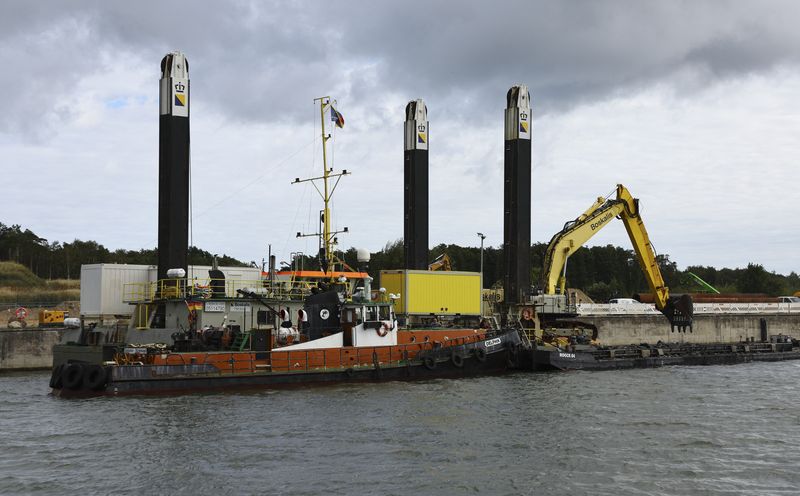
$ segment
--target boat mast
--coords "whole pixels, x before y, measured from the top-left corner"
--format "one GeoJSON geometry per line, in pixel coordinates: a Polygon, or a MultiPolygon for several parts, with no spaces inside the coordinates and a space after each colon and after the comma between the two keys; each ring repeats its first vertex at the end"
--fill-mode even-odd
{"type": "Polygon", "coordinates": [[[305,179],[296,178],[292,184],[311,182],[323,200],[324,207],[320,214],[321,231],[317,233],[305,234],[298,232],[296,237],[304,237],[315,236],[320,238],[320,248],[319,252],[322,271],[326,273],[332,273],[335,269],[335,265],[339,262],[334,253],[334,248],[337,243],[336,234],[349,232],[348,226],[339,231],[332,230],[330,222],[330,202],[341,177],[350,174],[346,169],[339,173],[333,173],[333,169],[328,167],[327,160],[327,142],[333,137],[326,133],[326,112],[333,108],[330,96],[326,96],[314,99],[314,103],[319,102],[320,108],[321,129],[323,164],[323,175],[316,177],[305,179]],[[322,181],[322,189],[317,185],[317,181],[322,181]],[[335,181],[331,187],[330,181],[335,178],[335,181]]]}

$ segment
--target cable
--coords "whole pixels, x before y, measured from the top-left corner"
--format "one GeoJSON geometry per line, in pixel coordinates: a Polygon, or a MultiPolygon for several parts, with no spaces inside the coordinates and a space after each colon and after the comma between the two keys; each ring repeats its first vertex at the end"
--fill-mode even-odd
{"type": "Polygon", "coordinates": [[[189,250],[187,250],[187,269],[191,267],[190,279],[194,279],[193,269],[193,264],[188,264],[188,258],[191,252],[191,248],[193,245],[193,206],[192,183],[192,179],[191,152],[189,155],[189,168],[188,172],[189,192],[189,234],[190,238],[189,243],[189,250]]]}
{"type": "Polygon", "coordinates": [[[275,169],[281,166],[316,142],[316,138],[302,147],[301,147],[278,163],[271,169],[265,169],[270,172],[266,172],[259,176],[258,176],[240,188],[234,191],[226,197],[206,209],[197,216],[201,217],[223,203],[238,195],[243,190],[251,186],[265,177],[275,169]]]}

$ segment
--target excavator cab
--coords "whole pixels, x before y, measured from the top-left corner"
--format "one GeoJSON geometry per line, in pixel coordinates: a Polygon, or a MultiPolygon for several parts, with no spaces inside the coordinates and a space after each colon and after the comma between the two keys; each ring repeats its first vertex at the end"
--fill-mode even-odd
{"type": "Polygon", "coordinates": [[[678,296],[670,296],[667,300],[666,305],[660,310],[666,317],[670,323],[673,333],[677,327],[679,332],[685,332],[687,327],[692,333],[693,315],[693,301],[690,295],[685,294],[678,296]]]}

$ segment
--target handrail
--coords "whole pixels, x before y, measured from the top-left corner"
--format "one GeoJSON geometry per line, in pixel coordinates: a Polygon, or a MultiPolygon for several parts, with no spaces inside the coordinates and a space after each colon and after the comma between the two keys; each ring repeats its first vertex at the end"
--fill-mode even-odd
{"type": "Polygon", "coordinates": [[[298,280],[281,280],[271,281],[265,278],[253,280],[230,279],[194,278],[184,278],[180,279],[163,279],[147,282],[127,283],[123,285],[123,301],[127,303],[147,303],[155,300],[186,299],[236,298],[239,290],[247,290],[268,298],[301,300],[305,297],[317,286],[317,282],[298,280]]]}

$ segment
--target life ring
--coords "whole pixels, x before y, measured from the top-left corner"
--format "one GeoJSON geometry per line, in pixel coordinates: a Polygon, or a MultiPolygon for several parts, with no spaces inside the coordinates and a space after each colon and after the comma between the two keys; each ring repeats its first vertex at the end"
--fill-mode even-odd
{"type": "Polygon", "coordinates": [[[522,320],[528,320],[528,321],[533,319],[533,313],[530,307],[524,307],[522,311],[522,320]]]}
{"type": "Polygon", "coordinates": [[[354,370],[353,368],[349,368],[344,371],[347,378],[352,378],[354,374],[354,370]]]}
{"type": "Polygon", "coordinates": [[[377,334],[381,337],[385,337],[388,333],[390,328],[389,325],[384,322],[380,327],[376,329],[377,334]]]}
{"type": "Polygon", "coordinates": [[[474,353],[477,360],[482,363],[486,362],[487,356],[487,352],[485,348],[476,347],[475,349],[474,347],[474,353]]]}
{"type": "Polygon", "coordinates": [[[20,320],[23,320],[27,318],[28,314],[28,310],[24,307],[18,307],[15,312],[15,317],[20,320]]]}
{"type": "Polygon", "coordinates": [[[436,361],[434,357],[430,355],[428,355],[423,358],[423,364],[426,368],[430,370],[434,370],[436,367],[436,361]]]}
{"type": "Polygon", "coordinates": [[[62,376],[63,378],[63,386],[67,389],[75,390],[81,387],[83,380],[83,368],[81,364],[72,363],[67,366],[62,376]]]}
{"type": "Polygon", "coordinates": [[[100,390],[104,388],[106,384],[107,374],[106,369],[99,365],[90,365],[87,370],[84,377],[84,384],[87,389],[94,391],[100,390]]]}
{"type": "Polygon", "coordinates": [[[462,368],[464,365],[464,356],[457,351],[453,350],[450,357],[452,362],[454,366],[458,368],[462,368]]]}
{"type": "Polygon", "coordinates": [[[49,384],[49,387],[53,389],[60,389],[63,384],[62,373],[65,366],[64,364],[61,364],[56,367],[53,370],[49,384]]]}

